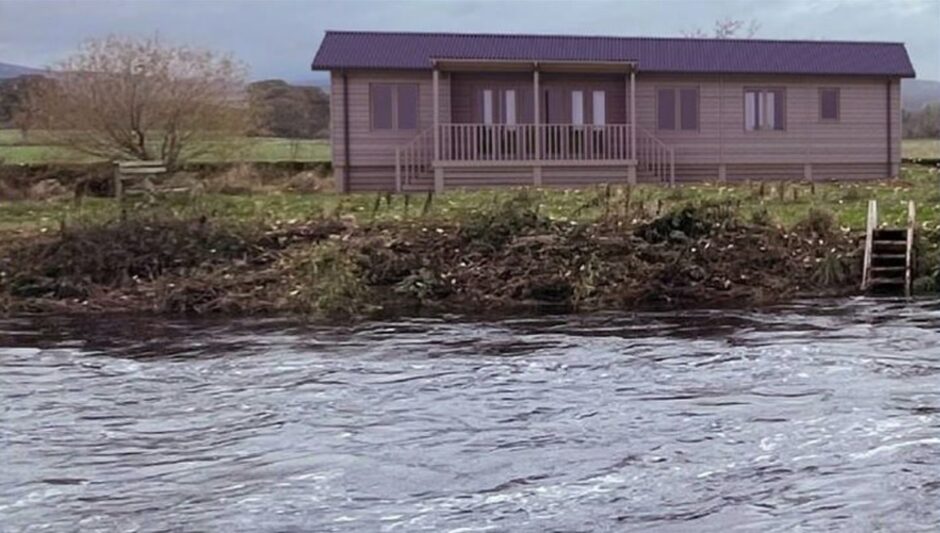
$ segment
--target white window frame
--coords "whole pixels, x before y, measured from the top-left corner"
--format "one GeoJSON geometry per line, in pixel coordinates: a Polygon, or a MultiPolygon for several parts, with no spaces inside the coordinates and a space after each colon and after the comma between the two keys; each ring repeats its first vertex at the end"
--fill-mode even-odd
{"type": "Polygon", "coordinates": [[[592,114],[593,124],[599,126],[606,126],[606,91],[602,90],[596,90],[592,92],[592,114]]]}
{"type": "Polygon", "coordinates": [[[754,87],[744,89],[744,109],[745,131],[785,131],[787,127],[785,114],[786,110],[786,90],[774,87],[762,88],[754,87]],[[784,120],[780,129],[776,127],[776,106],[783,106],[784,114],[784,120]],[[783,100],[779,102],[776,96],[779,90],[783,100]]]}

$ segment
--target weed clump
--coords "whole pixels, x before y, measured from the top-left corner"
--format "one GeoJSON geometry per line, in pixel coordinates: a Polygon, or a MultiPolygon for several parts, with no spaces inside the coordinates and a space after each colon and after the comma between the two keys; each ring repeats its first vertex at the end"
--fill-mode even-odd
{"type": "Polygon", "coordinates": [[[819,208],[813,207],[808,212],[804,219],[797,223],[796,228],[803,231],[809,232],[819,237],[826,237],[831,235],[836,229],[836,223],[835,218],[831,212],[819,208]]]}
{"type": "Polygon", "coordinates": [[[637,228],[637,234],[649,242],[660,242],[671,239],[679,233],[684,237],[697,238],[711,234],[719,230],[734,227],[737,221],[733,212],[729,206],[716,203],[702,203],[700,204],[688,204],[676,210],[671,211],[637,228]]]}
{"type": "Polygon", "coordinates": [[[462,238],[472,243],[478,244],[498,250],[516,236],[540,229],[546,229],[550,224],[550,220],[539,212],[539,204],[536,197],[525,190],[507,199],[495,203],[492,208],[475,213],[461,226],[459,233],[462,238]]]}

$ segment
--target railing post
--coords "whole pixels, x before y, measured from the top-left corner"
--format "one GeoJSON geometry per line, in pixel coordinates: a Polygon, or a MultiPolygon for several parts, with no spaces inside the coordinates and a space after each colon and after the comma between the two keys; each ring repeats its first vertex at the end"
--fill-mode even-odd
{"type": "Polygon", "coordinates": [[[395,153],[395,172],[396,188],[396,192],[401,192],[402,190],[401,162],[401,148],[396,148],[395,153]]]}
{"type": "Polygon", "coordinates": [[[635,93],[635,65],[632,65],[630,72],[630,115],[631,119],[630,128],[630,147],[631,159],[636,160],[636,116],[635,93]]]}
{"type": "Polygon", "coordinates": [[[439,93],[440,85],[440,71],[435,63],[432,74],[433,96],[433,142],[433,160],[431,164],[434,172],[434,181],[435,191],[441,192],[444,186],[443,181],[443,169],[439,168],[438,164],[440,157],[440,97],[439,93]]]}
{"type": "Polygon", "coordinates": [[[670,147],[669,151],[669,155],[670,161],[669,160],[670,170],[670,187],[675,187],[675,164],[674,149],[670,147]]]}

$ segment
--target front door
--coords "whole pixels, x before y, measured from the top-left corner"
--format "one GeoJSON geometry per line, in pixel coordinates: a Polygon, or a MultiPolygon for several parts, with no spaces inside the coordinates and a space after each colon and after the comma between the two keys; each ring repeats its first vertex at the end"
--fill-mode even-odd
{"type": "Polygon", "coordinates": [[[546,125],[544,146],[548,156],[553,159],[573,159],[592,158],[604,153],[605,135],[604,127],[607,123],[607,91],[602,89],[594,89],[587,87],[547,87],[542,93],[542,108],[546,125]]]}

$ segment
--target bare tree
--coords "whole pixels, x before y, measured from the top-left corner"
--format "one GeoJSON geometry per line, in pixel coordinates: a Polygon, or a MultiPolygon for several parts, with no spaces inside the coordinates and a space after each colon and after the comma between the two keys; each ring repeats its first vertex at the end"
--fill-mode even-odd
{"type": "Polygon", "coordinates": [[[88,41],[74,54],[56,67],[55,83],[31,94],[32,116],[44,129],[49,142],[87,154],[112,159],[162,160],[173,167],[182,160],[224,148],[228,141],[243,134],[248,125],[244,93],[245,67],[230,57],[195,48],[166,45],[156,38],[142,39],[112,36],[108,38],[88,41]]]}
{"type": "Polygon", "coordinates": [[[682,31],[683,36],[689,38],[710,38],[721,39],[744,38],[753,38],[760,29],[760,24],[754,19],[747,21],[727,17],[715,21],[712,34],[710,35],[700,28],[682,31]]]}

